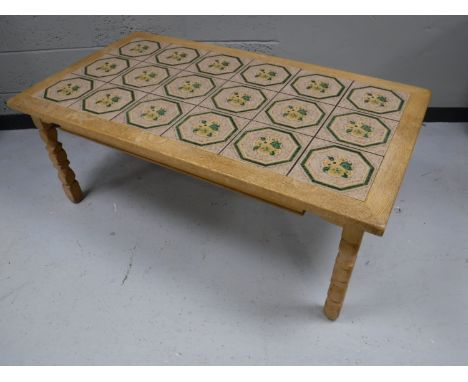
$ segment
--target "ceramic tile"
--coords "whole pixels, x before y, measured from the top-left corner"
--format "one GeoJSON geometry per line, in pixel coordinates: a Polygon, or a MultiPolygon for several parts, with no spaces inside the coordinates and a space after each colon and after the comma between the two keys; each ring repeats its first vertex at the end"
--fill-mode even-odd
{"type": "Polygon", "coordinates": [[[48,87],[34,94],[34,97],[39,98],[58,103],[64,106],[68,106],[76,102],[79,98],[88,94],[97,89],[105,84],[104,82],[77,76],[72,74],[64,77],[64,78],[48,87]]]}
{"type": "Polygon", "coordinates": [[[131,104],[147,94],[133,89],[111,85],[107,84],[95,91],[87,95],[80,100],[71,105],[70,108],[76,110],[83,111],[94,114],[100,118],[110,120],[131,104]]]}
{"type": "Polygon", "coordinates": [[[199,61],[189,66],[186,70],[227,80],[243,69],[251,60],[239,57],[214,53],[209,53],[199,61]]]}
{"type": "Polygon", "coordinates": [[[246,68],[241,70],[241,72],[232,77],[231,81],[242,83],[267,89],[274,91],[280,91],[293,77],[299,70],[299,68],[271,64],[255,60],[250,63],[246,68]]]}
{"type": "Polygon", "coordinates": [[[184,69],[190,65],[196,62],[208,52],[203,50],[188,47],[178,46],[171,45],[167,48],[152,55],[144,61],[158,64],[180,69],[184,69]]]}
{"type": "Polygon", "coordinates": [[[141,61],[148,58],[162,49],[166,48],[169,44],[161,42],[146,40],[139,39],[135,39],[124,45],[109,52],[109,54],[123,57],[130,58],[141,61]]]}
{"type": "Polygon", "coordinates": [[[387,89],[380,88],[361,83],[355,82],[342,99],[339,104],[340,107],[357,110],[391,119],[400,120],[403,110],[408,99],[408,95],[405,93],[387,89]]]}
{"type": "Polygon", "coordinates": [[[230,138],[243,129],[249,121],[241,118],[217,111],[211,110],[201,107],[197,107],[184,117],[174,126],[165,132],[162,136],[173,139],[180,140],[186,143],[217,153],[226,145],[230,138]]]}
{"type": "Polygon", "coordinates": [[[227,82],[220,88],[202,102],[201,106],[234,114],[240,117],[251,119],[267,105],[268,101],[274,97],[276,93],[268,90],[253,87],[233,82],[227,82]]]}
{"type": "Polygon", "coordinates": [[[333,112],[331,116],[320,130],[317,137],[323,139],[377,154],[383,156],[386,152],[398,124],[396,121],[359,112],[337,107],[333,112]]]}
{"type": "Polygon", "coordinates": [[[194,105],[189,104],[171,99],[152,95],[147,95],[129,108],[125,110],[112,119],[112,121],[137,127],[144,129],[154,134],[159,135],[169,128],[173,124],[193,109],[194,105]]]}
{"type": "Polygon", "coordinates": [[[311,137],[282,129],[277,128],[270,125],[252,121],[244,131],[237,135],[220,154],[256,166],[266,168],[278,173],[285,175],[293,166],[295,162],[310,141],[311,137]]]}
{"type": "Polygon", "coordinates": [[[332,77],[316,73],[301,70],[294,79],[281,90],[282,93],[299,96],[329,104],[336,105],[344,94],[346,90],[353,81],[336,77],[332,77]]]}
{"type": "Polygon", "coordinates": [[[105,82],[111,81],[114,77],[120,74],[139,63],[139,61],[134,60],[121,57],[117,57],[108,55],[106,55],[101,58],[97,59],[93,62],[76,70],[72,73],[79,75],[84,76],[91,78],[98,79],[105,82]]]}
{"type": "Polygon", "coordinates": [[[341,146],[315,137],[288,175],[298,180],[336,191],[359,200],[365,200],[383,158],[377,155],[349,148],[345,146],[341,146]]]}
{"type": "Polygon", "coordinates": [[[171,78],[162,86],[151,93],[177,99],[196,105],[202,101],[225,82],[222,80],[191,72],[184,71],[171,78]]]}
{"type": "Polygon", "coordinates": [[[289,129],[306,135],[315,136],[322,125],[333,108],[333,106],[314,101],[279,93],[254,119],[257,121],[269,124],[277,127],[289,129]]]}
{"type": "Polygon", "coordinates": [[[142,91],[149,92],[154,90],[163,83],[173,76],[177,75],[181,71],[171,68],[153,64],[144,63],[140,63],[122,74],[114,78],[111,82],[113,84],[134,88],[142,91]]]}

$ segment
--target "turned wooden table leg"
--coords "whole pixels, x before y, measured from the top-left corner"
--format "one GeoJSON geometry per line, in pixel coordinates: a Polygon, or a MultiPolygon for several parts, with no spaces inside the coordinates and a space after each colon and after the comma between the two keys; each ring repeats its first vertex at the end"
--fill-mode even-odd
{"type": "Polygon", "coordinates": [[[74,203],[79,203],[84,197],[79,184],[75,178],[75,174],[69,166],[69,162],[66,153],[62,147],[62,145],[57,139],[57,129],[51,124],[45,123],[38,118],[32,117],[33,122],[38,129],[42,140],[45,142],[49,157],[58,172],[58,176],[63,186],[64,191],[68,198],[74,203]]]}
{"type": "Polygon", "coordinates": [[[355,263],[364,232],[362,229],[352,226],[345,226],[343,229],[339,246],[339,251],[335,262],[327,297],[324,308],[325,315],[331,320],[337,319],[340,313],[351,276],[355,263]]]}

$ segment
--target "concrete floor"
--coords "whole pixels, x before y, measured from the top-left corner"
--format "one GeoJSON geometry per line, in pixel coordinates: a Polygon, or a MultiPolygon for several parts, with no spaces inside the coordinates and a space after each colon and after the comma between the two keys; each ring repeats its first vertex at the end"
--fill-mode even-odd
{"type": "Polygon", "coordinates": [[[3,131],[0,136],[0,364],[309,364],[468,364],[468,124],[431,124],[424,128],[384,238],[365,236],[342,316],[332,324],[321,313],[341,230],[311,215],[301,217],[64,133],[60,136],[87,197],[81,204],[73,205],[65,197],[35,130],[3,131]]]}

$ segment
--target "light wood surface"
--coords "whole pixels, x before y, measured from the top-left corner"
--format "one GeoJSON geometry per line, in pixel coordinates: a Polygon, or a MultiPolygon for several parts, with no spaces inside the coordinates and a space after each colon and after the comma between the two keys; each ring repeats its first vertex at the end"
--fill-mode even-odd
{"type": "Polygon", "coordinates": [[[417,139],[430,98],[430,91],[423,88],[282,58],[143,32],[135,32],[38,83],[7,101],[9,107],[32,116],[49,153],[51,159],[57,169],[66,194],[74,202],[79,202],[84,196],[70,167],[66,154],[57,138],[56,125],[69,132],[117,149],[146,160],[245,194],[297,213],[310,212],[344,228],[324,310],[326,316],[333,321],[340,313],[349,281],[364,232],[383,235],[417,139]],[[408,97],[398,125],[365,200],[359,200],[313,184],[308,184],[260,167],[254,167],[239,161],[188,145],[182,142],[149,133],[145,130],[103,119],[93,114],[75,110],[35,97],[35,93],[53,84],[66,75],[97,59],[136,38],[178,45],[282,65],[340,78],[394,91],[406,93],[408,97]]]}

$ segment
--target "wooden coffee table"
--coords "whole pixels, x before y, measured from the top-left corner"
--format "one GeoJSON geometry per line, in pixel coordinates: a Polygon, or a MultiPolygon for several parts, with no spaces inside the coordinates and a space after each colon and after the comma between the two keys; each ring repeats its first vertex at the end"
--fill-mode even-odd
{"type": "Polygon", "coordinates": [[[430,97],[430,90],[286,59],[147,33],[137,32],[116,42],[33,86],[8,101],[11,108],[30,115],[39,131],[69,199],[76,203],[82,200],[83,195],[61,144],[57,139],[57,126],[69,132],[115,148],[141,158],[200,178],[301,214],[310,212],[344,228],[324,309],[325,315],[334,321],[339,315],[364,232],[382,236],[390,214],[418,135],[430,97]]]}

